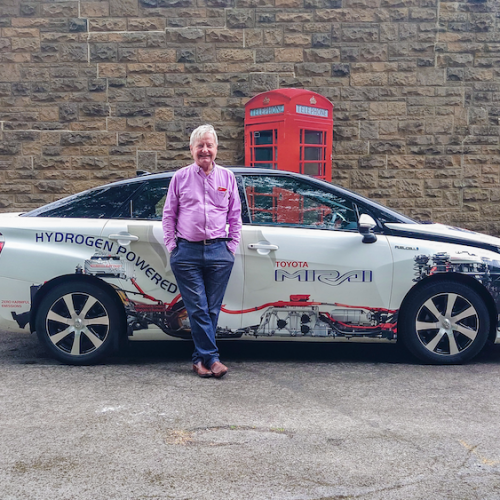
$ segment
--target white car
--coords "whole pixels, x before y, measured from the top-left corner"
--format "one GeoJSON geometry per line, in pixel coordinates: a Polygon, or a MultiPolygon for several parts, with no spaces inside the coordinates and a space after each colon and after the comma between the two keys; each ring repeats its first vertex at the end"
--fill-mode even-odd
{"type": "MultiPolygon", "coordinates": [[[[443,225],[417,222],[351,192],[322,181],[289,172],[234,167],[242,201],[243,232],[218,324],[217,338],[299,341],[400,341],[423,362],[447,364],[466,362],[479,353],[488,341],[500,343],[498,315],[500,298],[500,239],[443,225]]],[[[70,364],[90,364],[100,361],[124,341],[190,339],[189,321],[169,263],[169,256],[164,246],[161,219],[164,201],[172,173],[163,173],[118,182],[77,194],[27,213],[0,215],[0,331],[33,331],[56,359],[70,364]]]]}

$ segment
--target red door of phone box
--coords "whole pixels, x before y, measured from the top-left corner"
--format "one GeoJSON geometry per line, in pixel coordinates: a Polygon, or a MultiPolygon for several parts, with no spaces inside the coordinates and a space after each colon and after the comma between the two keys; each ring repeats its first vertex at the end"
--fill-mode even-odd
{"type": "Polygon", "coordinates": [[[279,89],[262,93],[251,99],[245,106],[245,165],[263,168],[292,171],[331,181],[333,126],[333,104],[325,97],[309,90],[289,88],[291,89],[279,89]]]}

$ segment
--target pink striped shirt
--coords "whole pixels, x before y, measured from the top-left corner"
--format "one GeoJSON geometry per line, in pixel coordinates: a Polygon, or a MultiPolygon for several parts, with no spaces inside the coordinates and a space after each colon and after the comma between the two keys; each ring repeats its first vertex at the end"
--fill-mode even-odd
{"type": "Polygon", "coordinates": [[[242,224],[241,219],[241,204],[235,177],[231,171],[214,163],[214,167],[208,176],[196,163],[194,163],[177,171],[172,178],[168,191],[164,208],[162,221],[166,248],[170,253],[176,246],[176,238],[180,237],[192,241],[196,241],[224,237],[233,238],[228,243],[228,247],[231,252],[235,253],[239,243],[242,224]],[[226,235],[226,223],[229,227],[226,235]]]}

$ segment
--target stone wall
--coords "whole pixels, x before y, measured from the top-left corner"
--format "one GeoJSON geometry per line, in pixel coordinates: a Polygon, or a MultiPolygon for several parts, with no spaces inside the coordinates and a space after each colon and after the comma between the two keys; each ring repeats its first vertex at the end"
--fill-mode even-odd
{"type": "Polygon", "coordinates": [[[500,2],[496,0],[83,0],[0,0],[0,211],[25,210],[85,188],[134,175],[136,169],[165,170],[185,165],[189,158],[187,143],[190,130],[202,122],[212,122],[220,132],[219,160],[226,164],[244,164],[243,131],[244,104],[255,94],[280,87],[303,87],[324,95],[335,103],[333,181],[415,216],[500,234],[500,2]]]}

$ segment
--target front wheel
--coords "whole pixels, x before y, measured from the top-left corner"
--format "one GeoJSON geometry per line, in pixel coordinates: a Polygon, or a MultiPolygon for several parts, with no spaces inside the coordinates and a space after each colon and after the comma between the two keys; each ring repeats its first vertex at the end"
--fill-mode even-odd
{"type": "Polygon", "coordinates": [[[487,308],[480,296],[473,289],[459,283],[442,282],[440,283],[429,283],[418,290],[410,297],[402,312],[402,320],[399,331],[400,338],[409,351],[422,361],[433,364],[460,364],[468,361],[478,354],[484,346],[489,334],[490,320],[487,308]]]}
{"type": "Polygon", "coordinates": [[[36,318],[36,330],[39,340],[56,359],[65,363],[77,365],[95,364],[108,355],[113,347],[115,336],[119,334],[123,324],[118,306],[109,293],[93,283],[72,281],[61,284],[52,289],[41,301],[36,318]]]}

